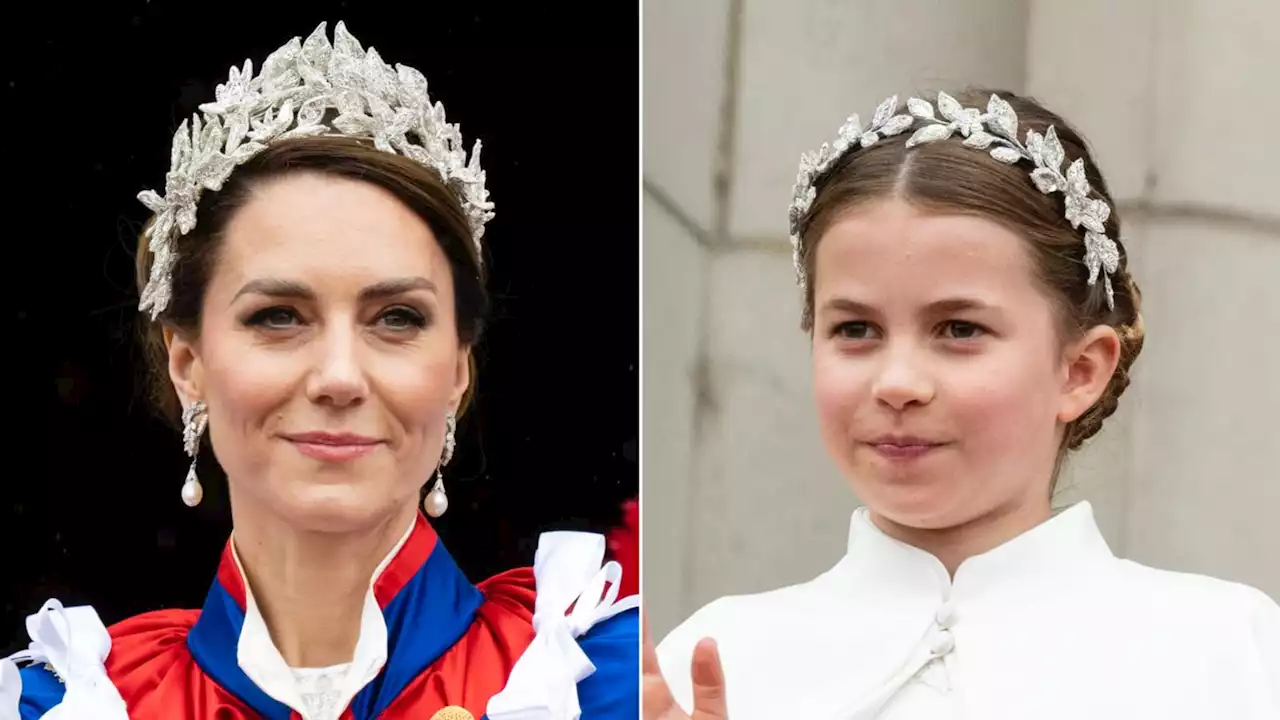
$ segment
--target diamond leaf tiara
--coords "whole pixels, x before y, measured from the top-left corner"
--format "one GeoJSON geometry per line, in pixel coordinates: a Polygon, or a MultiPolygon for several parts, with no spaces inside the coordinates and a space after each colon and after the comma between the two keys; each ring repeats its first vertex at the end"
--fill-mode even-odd
{"type": "Polygon", "coordinates": [[[899,97],[890,97],[878,106],[869,125],[864,127],[856,113],[846,120],[833,144],[824,143],[817,151],[803,154],[789,212],[789,230],[797,281],[803,290],[805,283],[800,236],[804,220],[816,196],[815,183],[848,153],[874,145],[883,138],[901,134],[914,127],[918,128],[906,142],[907,148],[951,138],[957,134],[964,138],[963,146],[989,153],[992,158],[1009,166],[1028,159],[1033,166],[1030,176],[1035,187],[1045,195],[1060,191],[1065,197],[1065,217],[1074,229],[1084,226],[1085,264],[1089,272],[1088,283],[1092,287],[1102,275],[1109,308],[1115,309],[1111,276],[1118,270],[1120,258],[1118,246],[1106,233],[1105,224],[1112,210],[1104,200],[1090,197],[1093,191],[1086,178],[1084,160],[1078,157],[1063,170],[1066,155],[1053,125],[1043,135],[1028,129],[1023,142],[1018,139],[1018,117],[1009,103],[997,95],[991,95],[986,111],[964,107],[950,94],[939,92],[936,106],[925,100],[913,97],[906,102],[906,113],[899,113],[899,97]]]}
{"type": "Polygon", "coordinates": [[[171,162],[163,196],[151,189],[137,196],[156,216],[145,234],[153,259],[149,281],[141,294],[139,310],[148,312],[153,320],[169,305],[172,293],[172,273],[177,258],[175,242],[196,227],[196,210],[203,191],[219,191],[234,169],[278,141],[299,137],[334,135],[372,140],[378,150],[407,157],[437,172],[459,198],[479,251],[485,224],[494,217],[479,159],[482,144],[477,140],[468,159],[458,125],[447,123],[443,105],[429,98],[426,78],[416,69],[398,64],[392,70],[371,46],[366,52],[341,21],[336,24],[331,45],[322,22],[304,42],[296,37],[269,55],[256,77],[251,59],[240,68],[231,68],[228,81],[216,87],[214,102],[200,105],[199,112],[179,126],[172,143],[171,162]]]}

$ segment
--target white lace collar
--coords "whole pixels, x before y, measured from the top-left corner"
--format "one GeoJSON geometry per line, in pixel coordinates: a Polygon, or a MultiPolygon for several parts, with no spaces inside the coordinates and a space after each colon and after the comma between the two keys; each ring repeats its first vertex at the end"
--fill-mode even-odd
{"type": "MultiPolygon", "coordinates": [[[[328,714],[313,714],[312,707],[316,702],[312,685],[299,680],[298,671],[289,666],[272,640],[248,582],[236,550],[233,536],[230,546],[237,568],[245,582],[246,605],[244,622],[237,645],[237,662],[248,678],[268,695],[299,713],[303,720],[333,720],[328,714]]],[[[373,591],[373,584],[410,537],[414,528],[412,524],[373,572],[362,608],[360,630],[352,661],[344,666],[322,669],[328,671],[324,677],[328,684],[324,692],[325,706],[332,702],[341,712],[363,687],[377,677],[387,659],[388,630],[381,609],[373,591]]]]}

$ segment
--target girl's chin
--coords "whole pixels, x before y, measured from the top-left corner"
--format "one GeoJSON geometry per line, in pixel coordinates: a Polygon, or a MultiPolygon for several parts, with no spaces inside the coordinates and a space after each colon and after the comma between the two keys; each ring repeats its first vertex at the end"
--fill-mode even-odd
{"type": "Polygon", "coordinates": [[[906,485],[889,482],[877,482],[874,487],[867,487],[864,482],[855,487],[855,494],[873,513],[900,526],[926,530],[940,530],[960,524],[964,515],[961,499],[952,496],[945,487],[939,488],[926,485],[906,485]]]}

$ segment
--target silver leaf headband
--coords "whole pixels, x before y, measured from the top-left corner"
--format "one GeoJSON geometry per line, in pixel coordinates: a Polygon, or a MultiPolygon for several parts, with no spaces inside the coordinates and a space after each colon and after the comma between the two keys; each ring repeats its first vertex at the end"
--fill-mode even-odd
{"type": "Polygon", "coordinates": [[[268,56],[256,77],[250,59],[240,69],[232,67],[228,81],[216,87],[216,102],[201,105],[189,124],[185,120],[174,135],[164,197],[150,189],[137,196],[157,217],[145,234],[154,257],[150,276],[138,306],[155,320],[171,300],[172,271],[176,260],[175,242],[195,228],[197,206],[203,191],[219,191],[233,170],[275,142],[298,137],[334,135],[373,140],[377,150],[400,154],[438,172],[457,195],[466,214],[478,251],[486,222],[494,217],[479,159],[482,144],[477,139],[468,160],[459,127],[446,122],[443,104],[430,102],[426,79],[418,70],[402,65],[388,66],[371,46],[366,52],[340,21],[331,46],[323,22],[304,42],[296,37],[268,56]],[[337,112],[331,120],[325,118],[329,109],[337,112]]]}
{"type": "Polygon", "coordinates": [[[1025,159],[1032,162],[1031,180],[1042,193],[1062,192],[1065,197],[1065,217],[1075,230],[1084,225],[1085,263],[1089,271],[1088,284],[1094,286],[1102,270],[1108,306],[1115,309],[1111,275],[1118,271],[1120,256],[1116,243],[1106,235],[1105,224],[1112,210],[1104,200],[1088,197],[1093,192],[1087,180],[1083,159],[1076,159],[1062,172],[1065,154],[1054,127],[1050,126],[1043,136],[1032,130],[1027,130],[1025,144],[1018,139],[1018,118],[1009,103],[996,95],[991,96],[985,113],[973,108],[963,108],[957,100],[941,91],[937,99],[937,111],[928,101],[912,97],[907,102],[907,114],[898,114],[899,103],[896,95],[882,102],[875,111],[871,124],[864,128],[856,114],[849,117],[839,131],[834,145],[825,143],[815,153],[803,153],[789,213],[790,237],[798,282],[803,290],[805,283],[800,236],[802,224],[816,196],[815,183],[845,155],[857,149],[870,147],[884,137],[899,135],[915,126],[920,126],[905,144],[907,148],[948,139],[959,132],[966,147],[986,151],[997,161],[1011,165],[1025,159]]]}

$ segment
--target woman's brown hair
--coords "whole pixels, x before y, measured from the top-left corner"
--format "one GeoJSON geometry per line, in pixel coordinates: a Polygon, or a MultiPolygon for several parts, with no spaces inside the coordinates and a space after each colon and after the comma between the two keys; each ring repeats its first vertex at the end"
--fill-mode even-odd
{"type": "MultiPolygon", "coordinates": [[[[402,156],[380,151],[366,141],[334,135],[293,139],[276,143],[235,169],[220,191],[204,193],[198,206],[196,228],[174,241],[176,261],[172,274],[172,297],[164,312],[153,323],[146,315],[139,315],[149,394],[162,414],[177,425],[182,410],[168,374],[168,351],[164,336],[165,328],[198,337],[204,296],[217,259],[225,231],[232,217],[246,204],[257,186],[293,173],[310,172],[365,181],[390,192],[428,224],[448,260],[453,280],[456,324],[460,342],[470,348],[479,341],[489,306],[484,267],[459,198],[442,180],[436,172],[402,156]]],[[[136,280],[139,291],[146,286],[151,270],[152,257],[145,236],[138,238],[136,280]]],[[[474,389],[475,367],[472,356],[472,383],[459,410],[465,409],[474,389]]]]}
{"type": "MultiPolygon", "coordinates": [[[[1058,458],[1059,467],[1066,452],[1075,449],[1101,429],[1103,421],[1115,412],[1120,396],[1130,384],[1129,372],[1143,346],[1144,336],[1140,310],[1140,291],[1127,270],[1127,252],[1120,246],[1120,265],[1113,277],[1114,309],[1109,307],[1101,277],[1094,286],[1087,283],[1083,229],[1073,229],[1066,219],[1062,194],[1043,195],[1031,182],[1029,161],[1007,166],[983,152],[963,146],[957,139],[906,147],[909,131],[844,155],[816,185],[816,198],[801,224],[800,263],[806,282],[802,328],[812,331],[814,294],[812,282],[817,245],[825,232],[849,209],[887,198],[901,199],[928,212],[977,216],[1005,225],[1025,239],[1037,273],[1058,311],[1063,339],[1075,338],[1090,328],[1108,324],[1118,332],[1121,348],[1118,366],[1100,400],[1066,429],[1058,458]]],[[[1042,134],[1053,125],[1069,160],[1083,159],[1088,180],[1097,195],[1113,209],[1106,225],[1107,237],[1119,240],[1121,228],[1116,206],[1083,137],[1062,118],[1031,99],[1010,92],[974,89],[953,95],[964,107],[984,107],[993,92],[1008,101],[1017,114],[1021,134],[1032,129],[1042,134]]]]}

